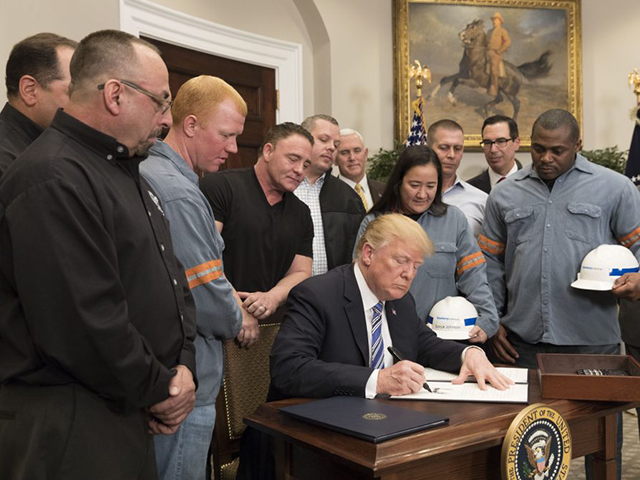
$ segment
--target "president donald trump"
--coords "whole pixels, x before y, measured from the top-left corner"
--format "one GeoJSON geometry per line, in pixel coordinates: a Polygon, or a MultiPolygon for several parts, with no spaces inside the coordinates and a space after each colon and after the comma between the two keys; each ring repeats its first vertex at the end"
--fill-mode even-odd
{"type": "Polygon", "coordinates": [[[305,280],[292,290],[288,299],[288,310],[271,352],[271,386],[269,400],[291,397],[328,397],[336,395],[350,395],[372,398],[377,394],[401,395],[420,391],[424,382],[423,370],[426,366],[453,372],[461,371],[453,383],[462,383],[470,375],[476,375],[480,388],[486,389],[485,381],[502,390],[508,388],[511,381],[498,372],[488,361],[483,351],[476,347],[466,347],[456,342],[439,339],[417,316],[413,297],[408,292],[412,281],[425,256],[433,255],[433,245],[418,223],[400,214],[383,215],[371,222],[356,247],[357,258],[354,264],[338,267],[325,274],[305,280]],[[394,346],[407,359],[394,364],[388,346],[394,346]]]}

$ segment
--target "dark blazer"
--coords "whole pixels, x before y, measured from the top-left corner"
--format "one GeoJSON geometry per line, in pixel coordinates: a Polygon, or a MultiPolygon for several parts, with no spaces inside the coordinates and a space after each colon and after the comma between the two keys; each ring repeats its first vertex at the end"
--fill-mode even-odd
{"type": "Polygon", "coordinates": [[[386,187],[386,183],[376,180],[372,179],[367,176],[367,180],[369,188],[372,198],[374,204],[381,198],[383,194],[386,187]]]}
{"type": "Polygon", "coordinates": [[[327,172],[320,194],[319,199],[322,217],[328,266],[329,270],[337,266],[351,263],[353,249],[361,221],[365,214],[364,208],[358,194],[344,182],[327,172]]]}
{"type": "MultiPolygon", "coordinates": [[[[491,190],[490,177],[489,178],[488,168],[480,174],[466,181],[473,186],[489,194],[491,190]]],[[[515,160],[518,170],[522,169],[521,163],[516,159],[515,160]]]]}
{"type": "MultiPolygon", "coordinates": [[[[328,397],[336,395],[364,396],[366,383],[372,372],[369,366],[369,351],[365,317],[360,292],[357,285],[353,265],[344,265],[325,274],[305,280],[290,292],[285,318],[274,342],[270,357],[271,381],[269,401],[292,397],[328,397]]],[[[465,347],[455,342],[439,339],[417,316],[413,297],[408,294],[400,299],[386,302],[385,309],[391,338],[394,346],[409,360],[415,361],[423,365],[449,371],[458,371],[461,365],[461,354],[465,347]]]]}

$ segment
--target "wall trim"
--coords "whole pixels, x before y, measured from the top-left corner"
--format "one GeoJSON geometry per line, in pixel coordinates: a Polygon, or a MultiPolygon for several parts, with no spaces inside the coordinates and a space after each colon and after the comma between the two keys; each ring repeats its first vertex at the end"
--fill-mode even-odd
{"type": "Polygon", "coordinates": [[[247,32],[211,22],[144,0],[120,0],[120,29],[137,36],[142,35],[187,48],[232,59],[275,69],[276,88],[280,91],[280,107],[276,112],[276,122],[291,121],[299,123],[303,120],[303,78],[302,45],[247,32]]]}

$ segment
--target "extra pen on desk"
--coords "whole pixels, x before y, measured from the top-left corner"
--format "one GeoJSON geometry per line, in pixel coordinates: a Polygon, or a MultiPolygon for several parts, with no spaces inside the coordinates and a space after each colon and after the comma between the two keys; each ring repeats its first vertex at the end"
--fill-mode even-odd
{"type": "MultiPolygon", "coordinates": [[[[394,359],[398,362],[403,361],[404,359],[402,355],[397,348],[390,346],[389,345],[388,350],[394,359]]],[[[423,384],[423,388],[428,391],[428,392],[433,393],[433,392],[426,381],[423,384]]]]}

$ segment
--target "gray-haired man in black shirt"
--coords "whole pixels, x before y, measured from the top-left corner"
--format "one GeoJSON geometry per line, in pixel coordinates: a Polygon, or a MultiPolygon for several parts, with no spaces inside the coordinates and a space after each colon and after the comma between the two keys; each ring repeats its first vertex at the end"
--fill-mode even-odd
{"type": "Polygon", "coordinates": [[[124,479],[157,479],[152,433],[174,433],[193,407],[195,366],[193,300],[189,294],[184,271],[174,257],[166,221],[156,197],[137,169],[162,127],[170,125],[169,109],[171,102],[166,66],[153,46],[121,31],[100,31],[83,38],[71,62],[72,93],[65,111],[58,111],[51,125],[11,167],[0,184],[0,349],[0,462],[3,478],[124,479]]]}

